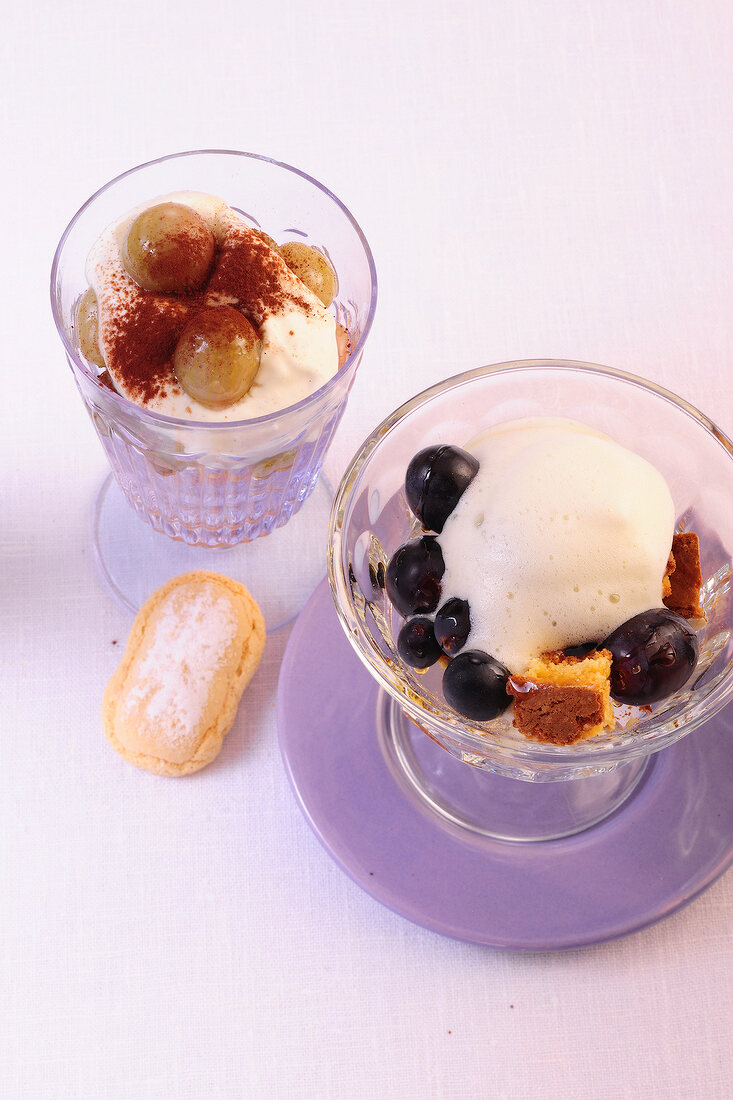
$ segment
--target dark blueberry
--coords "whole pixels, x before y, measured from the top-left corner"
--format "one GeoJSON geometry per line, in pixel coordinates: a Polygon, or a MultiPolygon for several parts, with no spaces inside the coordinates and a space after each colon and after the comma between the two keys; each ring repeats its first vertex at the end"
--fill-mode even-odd
{"type": "Polygon", "coordinates": [[[495,718],[505,710],[511,700],[506,691],[506,684],[510,674],[502,664],[483,651],[471,650],[461,653],[452,660],[444,672],[442,684],[444,696],[451,707],[464,716],[477,721],[487,721],[495,718]]]}
{"type": "Polygon", "coordinates": [[[457,598],[451,598],[436,612],[434,628],[435,635],[444,652],[450,656],[454,656],[464,646],[470,630],[470,611],[467,601],[457,598]]]}
{"type": "Polygon", "coordinates": [[[397,642],[398,652],[407,665],[420,669],[427,668],[434,664],[442,654],[441,647],[436,639],[432,622],[428,617],[420,616],[406,621],[400,631],[397,642]]]}
{"type": "Polygon", "coordinates": [[[440,533],[446,521],[463,493],[478,472],[479,464],[475,457],[457,447],[449,445],[440,445],[424,449],[414,456],[406,470],[405,491],[409,506],[425,528],[440,533]]]}
{"type": "Polygon", "coordinates": [[[568,646],[563,648],[562,652],[565,657],[577,657],[582,658],[601,647],[598,642],[588,642],[576,645],[568,646]]]}
{"type": "Polygon", "coordinates": [[[666,698],[682,687],[690,677],[698,660],[698,641],[695,633],[681,616],[665,608],[659,608],[642,613],[625,622],[607,637],[601,646],[612,653],[611,684],[611,695],[618,701],[632,705],[644,705],[666,698]]]}
{"type": "Polygon", "coordinates": [[[386,588],[388,596],[395,608],[405,617],[420,613],[433,612],[438,605],[441,592],[441,579],[445,570],[445,565],[438,541],[432,536],[425,536],[407,543],[397,550],[388,563],[386,573],[386,588]]]}

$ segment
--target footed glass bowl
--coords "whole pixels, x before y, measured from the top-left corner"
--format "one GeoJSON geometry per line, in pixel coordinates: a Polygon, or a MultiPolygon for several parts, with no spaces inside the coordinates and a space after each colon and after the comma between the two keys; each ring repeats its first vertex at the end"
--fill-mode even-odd
{"type": "Polygon", "coordinates": [[[604,818],[627,798],[642,777],[646,759],[704,723],[733,698],[733,608],[730,595],[731,555],[733,548],[733,444],[706,416],[670,392],[640,378],[600,366],[575,362],[529,361],[483,367],[448,379],[411,399],[374,430],[356,454],[338,490],[330,518],[328,577],[340,621],[355,651],[382,688],[375,723],[388,756],[429,807],[455,823],[488,835],[527,840],[568,835],[604,818]],[[455,713],[443,700],[439,665],[422,674],[406,666],[398,657],[395,638],[402,623],[383,590],[384,569],[395,549],[421,530],[405,501],[404,480],[407,463],[420,448],[439,443],[463,444],[493,425],[523,417],[568,417],[591,425],[652,462],[667,479],[675,504],[678,529],[694,530],[700,536],[706,622],[699,632],[700,658],[693,676],[678,694],[647,709],[619,708],[617,729],[567,747],[529,741],[512,726],[511,710],[490,723],[473,722],[455,713]],[[557,784],[554,795],[545,787],[542,814],[529,821],[525,812],[527,797],[517,793],[520,785],[491,783],[493,778],[557,784]],[[422,733],[470,768],[457,769],[438,764],[422,733]],[[476,772],[486,774],[483,788],[476,772]]]}
{"type": "Polygon", "coordinates": [[[199,151],[168,156],[140,166],[116,178],[92,196],[73,218],[58,245],[51,274],[51,298],[54,317],[73,375],[126,501],[155,530],[187,544],[218,548],[237,545],[269,534],[295,516],[315,487],[324,456],[344,410],[372,323],[376,301],[376,277],[372,255],[363,233],[345,206],[320,183],[294,168],[263,157],[235,151],[199,151]],[[337,273],[340,289],[331,310],[350,333],[352,350],[346,364],[314,394],[281,411],[250,420],[220,424],[177,419],[147,411],[100,384],[98,370],[81,356],[75,326],[76,304],[87,287],[85,268],[87,254],[105,227],[137,205],[181,189],[218,195],[281,243],[288,239],[310,242],[327,252],[337,273]]]}

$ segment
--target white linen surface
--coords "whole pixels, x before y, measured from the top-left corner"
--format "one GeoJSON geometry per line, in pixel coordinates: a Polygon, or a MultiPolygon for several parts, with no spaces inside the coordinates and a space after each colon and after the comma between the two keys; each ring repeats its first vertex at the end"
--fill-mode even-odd
{"type": "Polygon", "coordinates": [[[725,0],[493,0],[285,3],[52,4],[47,1],[6,12],[2,45],[3,202],[2,613],[0,860],[0,1094],[7,1100],[269,1098],[471,1100],[475,1098],[727,1098],[733,1095],[733,876],[729,873],[690,907],[647,931],[609,945],[563,954],[516,956],[444,939],[394,916],[353,885],[321,850],[290,794],[276,745],[275,690],[287,629],[274,635],[218,761],[196,777],[178,783],[136,771],[107,748],[99,725],[100,698],[132,619],[101,584],[91,552],[88,516],[106,464],[68,372],[48,308],[48,273],[55,244],[71,214],[96,187],[127,167],[163,153],[194,147],[243,148],[286,160],[325,181],[353,210],[372,245],[381,281],[377,321],[326,471],[334,483],[370,428],[403,400],[441,377],[487,362],[552,355],[606,363],[652,378],[693,401],[733,432],[733,279],[732,6],[725,0]]]}

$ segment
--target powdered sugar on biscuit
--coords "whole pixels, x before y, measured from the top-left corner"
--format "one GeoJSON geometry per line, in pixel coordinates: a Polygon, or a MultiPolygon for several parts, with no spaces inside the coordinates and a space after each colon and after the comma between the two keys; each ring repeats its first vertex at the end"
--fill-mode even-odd
{"type": "Polygon", "coordinates": [[[121,716],[126,724],[135,724],[142,741],[152,737],[158,746],[173,749],[175,756],[190,751],[194,740],[200,738],[211,698],[212,682],[218,671],[231,662],[238,629],[237,617],[230,597],[211,582],[204,584],[189,584],[172,589],[157,610],[153,624],[131,669],[121,716]]]}

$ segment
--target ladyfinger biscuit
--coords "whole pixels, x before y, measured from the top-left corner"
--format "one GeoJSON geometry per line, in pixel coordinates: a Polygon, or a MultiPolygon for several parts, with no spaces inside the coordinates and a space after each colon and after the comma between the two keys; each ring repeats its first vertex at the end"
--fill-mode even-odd
{"type": "Polygon", "coordinates": [[[225,576],[206,571],[195,571],[173,578],[154,593],[138,612],[121,662],[105,690],[102,711],[105,734],[118,753],[138,767],[166,776],[180,776],[199,770],[216,757],[234,720],[241,695],[259,664],[265,643],[265,625],[259,608],[244,586],[225,576]]]}

